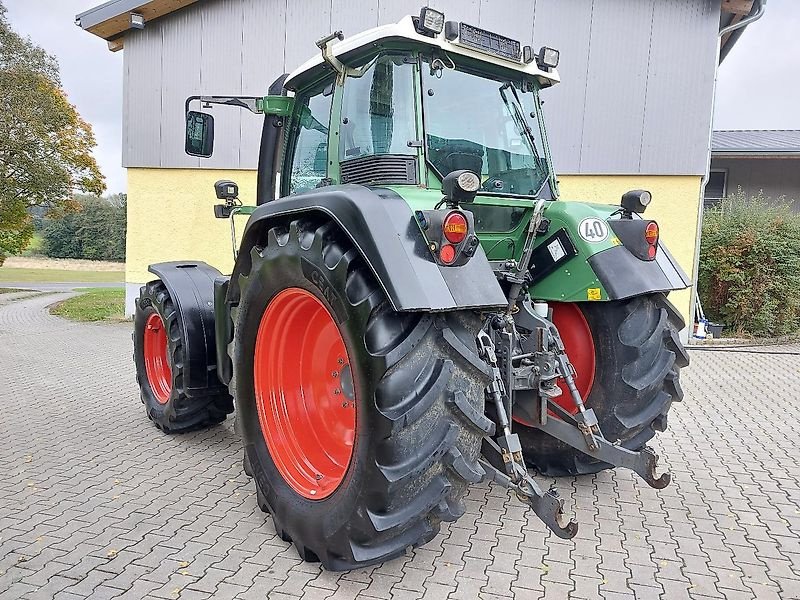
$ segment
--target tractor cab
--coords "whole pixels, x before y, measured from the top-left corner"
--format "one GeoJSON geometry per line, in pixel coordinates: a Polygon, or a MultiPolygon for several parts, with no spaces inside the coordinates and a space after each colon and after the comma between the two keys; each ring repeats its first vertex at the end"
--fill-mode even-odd
{"type": "MultiPolygon", "coordinates": [[[[346,39],[338,32],[317,42],[322,52],[276,84],[281,94],[260,99],[240,99],[238,105],[276,117],[288,133],[269,140],[283,160],[260,167],[259,176],[269,180],[274,192],[262,194],[258,203],[331,185],[411,186],[440,193],[444,177],[453,171],[468,170],[480,176],[479,197],[556,199],[558,192],[549,152],[538,92],[558,82],[558,51],[544,47],[537,53],[518,41],[456,21],[447,21],[444,14],[425,7],[418,16],[409,16],[395,24],[379,27],[346,39]],[[280,172],[280,182],[277,186],[270,169],[280,172]]],[[[213,116],[187,110],[187,123],[210,122],[212,127],[187,128],[187,152],[207,157],[213,147],[213,116]]],[[[196,97],[208,106],[216,103],[235,104],[234,98],[196,97]]]]}
{"type": "Polygon", "coordinates": [[[438,191],[447,174],[466,169],[480,175],[480,195],[541,197],[553,200],[557,194],[538,94],[540,89],[558,82],[556,52],[545,48],[536,55],[517,41],[458,22],[446,21],[444,15],[425,8],[419,17],[407,17],[401,21],[334,43],[339,37],[320,41],[322,52],[289,76],[283,86],[295,93],[294,117],[288,139],[281,195],[301,192],[321,184],[405,185],[438,191]]]}

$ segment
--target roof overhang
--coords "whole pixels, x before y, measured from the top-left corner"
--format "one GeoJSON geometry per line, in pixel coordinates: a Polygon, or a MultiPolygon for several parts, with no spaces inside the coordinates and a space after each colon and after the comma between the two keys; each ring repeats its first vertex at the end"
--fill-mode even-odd
{"type": "Polygon", "coordinates": [[[138,14],[144,17],[145,24],[156,19],[194,3],[200,0],[112,0],[77,15],[75,19],[76,25],[108,41],[110,51],[122,50],[124,35],[131,28],[131,14],[138,14]]]}
{"type": "MultiPolygon", "coordinates": [[[[742,21],[750,17],[763,10],[767,0],[722,0],[720,22],[720,33],[723,29],[734,27],[742,21]]],[[[742,26],[722,35],[720,42],[720,63],[722,62],[742,35],[748,24],[742,26]]]]}
{"type": "MultiPolygon", "coordinates": [[[[201,0],[110,0],[105,3],[77,15],[75,21],[78,26],[108,41],[110,50],[115,51],[123,48],[125,33],[131,29],[130,15],[133,13],[142,15],[147,23],[201,0]]],[[[722,0],[721,11],[720,30],[736,24],[754,14],[763,4],[765,0],[722,0]]],[[[722,61],[743,33],[744,27],[721,36],[720,62],[722,61]]]]}

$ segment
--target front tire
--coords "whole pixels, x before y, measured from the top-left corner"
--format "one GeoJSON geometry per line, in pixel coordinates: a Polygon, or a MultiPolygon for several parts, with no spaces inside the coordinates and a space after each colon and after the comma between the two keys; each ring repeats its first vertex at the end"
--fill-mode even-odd
{"type": "MultiPolygon", "coordinates": [[[[663,432],[667,426],[667,414],[673,402],[682,400],[683,392],[680,383],[680,369],[688,365],[688,356],[680,341],[678,333],[684,326],[681,316],[665,295],[659,293],[610,302],[554,305],[554,320],[564,340],[568,356],[578,371],[576,379],[578,389],[582,392],[587,407],[594,409],[602,432],[610,442],[620,442],[626,449],[639,450],[658,432],[663,432]]],[[[559,476],[595,473],[613,466],[593,458],[537,429],[515,422],[515,430],[520,436],[526,461],[546,476],[559,476]]],[[[563,394],[556,399],[567,409],[568,395],[563,394]]]]}
{"type": "Polygon", "coordinates": [[[181,433],[221,423],[233,409],[233,399],[224,388],[218,388],[205,394],[196,393],[190,397],[186,394],[184,383],[184,349],[186,345],[180,320],[180,316],[164,283],[156,279],[140,288],[140,295],[136,302],[133,337],[136,378],[140,388],[140,396],[149,417],[157,427],[167,433],[181,433]]]}
{"type": "Polygon", "coordinates": [[[469,483],[480,481],[484,473],[478,462],[482,435],[492,425],[483,415],[487,370],[477,355],[474,340],[480,325],[478,316],[466,311],[438,315],[396,312],[347,237],[329,220],[302,219],[268,230],[263,246],[251,249],[249,272],[240,278],[241,298],[235,317],[233,386],[245,449],[245,466],[254,477],[259,505],[272,516],[276,530],[285,541],[293,541],[302,559],[322,562],[327,569],[348,570],[388,560],[429,541],[438,533],[441,521],[454,521],[464,512],[463,497],[469,483]],[[279,411],[294,415],[327,410],[327,422],[353,440],[349,452],[314,426],[314,417],[302,417],[303,432],[286,430],[299,420],[274,417],[279,411]],[[286,463],[305,454],[304,466],[320,466],[320,489],[312,495],[314,480],[286,463]],[[326,468],[319,451],[327,446],[331,457],[349,455],[343,469],[326,468]],[[353,403],[353,420],[331,416],[340,403],[353,403]],[[293,319],[287,300],[308,317],[293,319]],[[336,477],[334,484],[322,489],[327,477],[336,477]],[[323,379],[331,373],[332,394],[323,379]],[[343,342],[343,352],[336,344],[334,330],[343,342]],[[280,324],[292,319],[291,331],[280,324]],[[263,406],[273,415],[263,415],[263,406]]]}

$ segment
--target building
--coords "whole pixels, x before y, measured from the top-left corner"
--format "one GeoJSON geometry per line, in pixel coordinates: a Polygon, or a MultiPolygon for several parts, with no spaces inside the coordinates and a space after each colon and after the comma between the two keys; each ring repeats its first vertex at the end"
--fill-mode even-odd
{"type": "MultiPolygon", "coordinates": [[[[539,47],[545,45],[561,50],[561,84],[543,93],[551,146],[563,198],[614,203],[629,189],[649,188],[655,200],[647,215],[660,220],[662,238],[690,275],[695,270],[702,181],[707,172],[715,75],[720,55],[727,53],[745,25],[763,13],[762,0],[437,0],[431,4],[452,19],[476,25],[539,47]]],[[[313,42],[335,30],[353,33],[418,13],[423,0],[113,0],[77,16],[77,25],[108,40],[110,50],[124,52],[123,164],[128,170],[127,308],[130,312],[139,286],[151,278],[146,266],[152,262],[190,258],[205,260],[226,272],[232,265],[228,223],[212,219],[213,181],[226,177],[238,181],[243,199],[254,198],[259,120],[244,111],[218,109],[215,157],[204,161],[184,154],[184,100],[192,94],[263,94],[276,76],[292,70],[318,51],[313,42]]],[[[674,300],[689,321],[691,297],[689,290],[675,294],[674,300]]]]}
{"type": "Polygon", "coordinates": [[[794,202],[793,209],[800,213],[800,130],[728,130],[712,132],[712,158],[710,174],[705,190],[705,205],[710,206],[730,194],[736,193],[739,188],[748,196],[757,195],[760,191],[765,197],[775,199],[783,197],[794,202]]]}

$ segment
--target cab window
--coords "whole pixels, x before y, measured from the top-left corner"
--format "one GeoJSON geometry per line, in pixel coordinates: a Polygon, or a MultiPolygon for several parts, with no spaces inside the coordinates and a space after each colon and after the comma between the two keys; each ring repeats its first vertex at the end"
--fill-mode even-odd
{"type": "Polygon", "coordinates": [[[327,175],[328,134],[333,96],[333,86],[329,84],[317,90],[312,90],[304,99],[300,97],[300,102],[295,111],[292,134],[297,135],[293,150],[289,177],[288,194],[295,194],[315,189],[327,175]]]}

